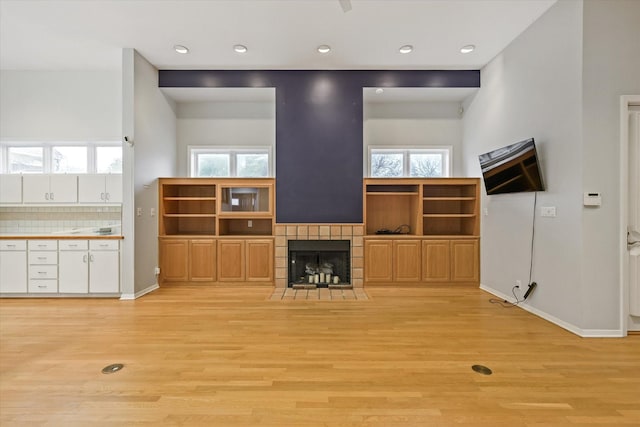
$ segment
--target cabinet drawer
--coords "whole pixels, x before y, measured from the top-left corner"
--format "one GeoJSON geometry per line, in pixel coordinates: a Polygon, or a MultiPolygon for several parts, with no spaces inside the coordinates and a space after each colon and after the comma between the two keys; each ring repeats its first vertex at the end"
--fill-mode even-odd
{"type": "Polygon", "coordinates": [[[57,252],[30,251],[28,257],[29,265],[57,265],[57,252]]]}
{"type": "Polygon", "coordinates": [[[57,275],[58,267],[57,265],[29,265],[29,279],[57,279],[57,275]]]}
{"type": "Polygon", "coordinates": [[[58,240],[29,240],[29,250],[46,251],[53,251],[57,250],[57,246],[58,240]]]}
{"type": "Polygon", "coordinates": [[[119,250],[119,242],[116,240],[89,240],[89,246],[90,250],[119,250]]]}
{"type": "Polygon", "coordinates": [[[87,250],[88,248],[88,241],[86,240],[62,240],[60,241],[59,242],[59,250],[87,250]]]}
{"type": "Polygon", "coordinates": [[[57,280],[30,280],[28,286],[28,293],[57,293],[57,280]]]}
{"type": "Polygon", "coordinates": [[[26,250],[27,245],[25,240],[4,240],[0,241],[0,250],[5,251],[22,251],[26,250]]]}
{"type": "Polygon", "coordinates": [[[29,265],[37,265],[58,264],[58,252],[29,251],[29,265]]]}

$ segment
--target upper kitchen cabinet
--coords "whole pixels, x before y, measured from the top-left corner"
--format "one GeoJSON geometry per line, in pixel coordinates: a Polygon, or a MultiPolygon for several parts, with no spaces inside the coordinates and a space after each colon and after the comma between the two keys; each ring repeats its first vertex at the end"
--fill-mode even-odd
{"type": "Polygon", "coordinates": [[[0,174],[0,204],[17,203],[22,203],[22,175],[18,175],[0,174]]]}
{"type": "Polygon", "coordinates": [[[78,175],[54,174],[50,175],[32,174],[34,175],[26,174],[23,177],[23,203],[77,203],[78,199],[78,175]]]}
{"type": "Polygon", "coordinates": [[[86,175],[79,175],[78,180],[78,198],[80,203],[122,203],[122,191],[123,187],[121,174],[88,174],[86,175]]]}

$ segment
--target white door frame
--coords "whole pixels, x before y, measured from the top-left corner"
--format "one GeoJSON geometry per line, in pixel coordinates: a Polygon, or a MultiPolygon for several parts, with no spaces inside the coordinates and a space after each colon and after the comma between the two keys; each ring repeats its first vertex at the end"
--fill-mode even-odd
{"type": "Polygon", "coordinates": [[[629,139],[629,116],[630,106],[640,105],[640,95],[624,95],[620,97],[620,162],[619,166],[620,174],[620,226],[619,235],[620,239],[619,243],[620,275],[620,328],[623,336],[627,336],[628,331],[629,303],[628,269],[627,244],[627,220],[629,201],[629,188],[628,184],[629,174],[628,165],[629,139]]]}

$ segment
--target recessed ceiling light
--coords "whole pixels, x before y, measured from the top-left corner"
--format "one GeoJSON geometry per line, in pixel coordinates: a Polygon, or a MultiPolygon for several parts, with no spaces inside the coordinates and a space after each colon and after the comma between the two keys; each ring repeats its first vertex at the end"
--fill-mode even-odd
{"type": "Polygon", "coordinates": [[[385,91],[381,88],[377,88],[375,91],[376,94],[381,94],[385,91]]]}
{"type": "Polygon", "coordinates": [[[326,45],[321,45],[317,47],[317,51],[320,53],[324,54],[330,52],[331,50],[330,46],[326,45]]]}
{"type": "Polygon", "coordinates": [[[246,46],[239,44],[235,45],[234,46],[234,51],[238,53],[246,53],[248,49],[247,48],[246,46]]]}
{"type": "Polygon", "coordinates": [[[405,45],[399,48],[399,52],[404,54],[412,52],[413,48],[413,46],[411,45],[405,45]]]}
{"type": "Polygon", "coordinates": [[[189,51],[190,50],[186,47],[182,45],[174,45],[174,50],[178,53],[183,54],[187,54],[189,51]]]}
{"type": "Polygon", "coordinates": [[[460,52],[464,54],[469,53],[473,51],[474,51],[475,47],[474,45],[464,45],[460,50],[460,52]]]}

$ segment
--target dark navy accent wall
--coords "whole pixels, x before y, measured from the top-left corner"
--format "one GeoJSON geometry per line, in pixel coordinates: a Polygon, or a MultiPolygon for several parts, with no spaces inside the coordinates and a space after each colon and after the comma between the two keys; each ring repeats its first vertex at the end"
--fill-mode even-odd
{"type": "Polygon", "coordinates": [[[159,87],[276,87],[276,219],[277,223],[362,223],[363,131],[363,107],[362,88],[367,87],[480,87],[480,73],[476,70],[199,70],[159,70],[159,87]]]}

